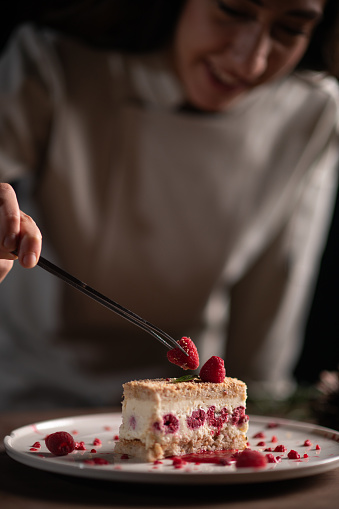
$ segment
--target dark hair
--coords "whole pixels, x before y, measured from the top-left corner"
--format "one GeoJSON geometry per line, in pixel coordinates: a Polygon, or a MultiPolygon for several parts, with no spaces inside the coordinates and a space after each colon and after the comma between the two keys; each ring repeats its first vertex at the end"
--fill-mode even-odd
{"type": "Polygon", "coordinates": [[[299,68],[309,69],[319,71],[325,71],[339,78],[339,0],[327,0],[324,10],[323,16],[321,21],[315,30],[310,43],[306,52],[298,65],[299,68]]]}
{"type": "MultiPolygon", "coordinates": [[[[38,25],[49,26],[70,35],[78,37],[88,44],[107,49],[112,48],[128,52],[145,52],[154,50],[164,46],[170,41],[185,0],[38,0],[29,2],[32,16],[38,25]]],[[[339,77],[339,0],[327,0],[322,20],[316,28],[308,49],[297,68],[326,71],[339,77]]]]}
{"type": "Polygon", "coordinates": [[[36,25],[51,27],[69,35],[77,37],[87,43],[103,49],[115,49],[127,52],[147,52],[163,47],[171,38],[185,0],[48,0],[34,0],[35,8],[31,16],[36,25]]]}

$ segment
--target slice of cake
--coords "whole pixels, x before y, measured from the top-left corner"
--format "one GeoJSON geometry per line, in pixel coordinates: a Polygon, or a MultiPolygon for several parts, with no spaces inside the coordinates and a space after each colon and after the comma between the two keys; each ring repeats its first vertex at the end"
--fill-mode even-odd
{"type": "Polygon", "coordinates": [[[202,451],[211,451],[231,449],[241,450],[246,449],[248,424],[248,417],[245,413],[247,392],[245,383],[237,379],[226,377],[222,383],[203,382],[198,378],[191,381],[175,383],[169,379],[159,379],[132,381],[124,384],[124,396],[122,410],[122,422],[119,433],[119,441],[116,445],[115,452],[130,455],[146,461],[152,461],[171,456],[175,456],[202,451]]]}

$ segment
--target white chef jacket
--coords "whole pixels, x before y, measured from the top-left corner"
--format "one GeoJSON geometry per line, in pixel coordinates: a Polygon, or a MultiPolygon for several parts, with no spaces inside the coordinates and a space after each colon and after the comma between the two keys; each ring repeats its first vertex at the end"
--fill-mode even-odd
{"type": "MultiPolygon", "coordinates": [[[[335,196],[338,152],[338,89],[335,81],[312,73],[296,74],[256,89],[225,112],[210,114],[184,110],[182,90],[162,54],[134,56],[89,48],[73,39],[25,25],[13,36],[0,62],[0,181],[24,183],[29,191],[19,196],[21,207],[37,221],[43,233],[43,254],[86,283],[157,325],[174,337],[191,336],[199,348],[201,365],[212,355],[224,356],[227,374],[245,380],[252,395],[266,392],[282,398],[291,388],[291,374],[302,345],[303,329],[335,196]]],[[[121,399],[121,383],[132,378],[178,375],[178,370],[166,360],[166,350],[157,341],[103,307],[38,268],[28,271],[16,266],[0,287],[0,401],[5,408],[57,405],[111,404],[121,399]]]]}

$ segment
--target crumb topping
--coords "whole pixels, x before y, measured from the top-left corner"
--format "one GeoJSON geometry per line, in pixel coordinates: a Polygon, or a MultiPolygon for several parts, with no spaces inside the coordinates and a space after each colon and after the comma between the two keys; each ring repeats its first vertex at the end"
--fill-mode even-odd
{"type": "Polygon", "coordinates": [[[124,396],[130,398],[158,400],[160,395],[161,399],[180,400],[187,398],[202,398],[206,399],[239,397],[245,399],[246,397],[246,384],[235,378],[226,377],[223,383],[219,383],[203,382],[199,379],[191,381],[183,382],[176,384],[171,383],[169,379],[154,379],[136,380],[128,382],[123,385],[124,391],[124,396]]]}

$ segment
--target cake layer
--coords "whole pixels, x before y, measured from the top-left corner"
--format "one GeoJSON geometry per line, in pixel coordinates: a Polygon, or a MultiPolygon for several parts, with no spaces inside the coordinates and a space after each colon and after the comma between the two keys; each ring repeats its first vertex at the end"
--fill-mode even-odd
{"type": "Polygon", "coordinates": [[[115,451],[119,453],[125,453],[150,461],[168,456],[197,452],[201,450],[245,449],[247,440],[248,418],[245,413],[246,401],[246,385],[237,379],[225,378],[224,383],[208,383],[198,380],[187,382],[174,383],[165,379],[132,381],[124,385],[123,420],[119,433],[119,441],[116,446],[115,451]]]}
{"type": "Polygon", "coordinates": [[[185,398],[203,398],[212,399],[216,397],[240,397],[245,401],[247,396],[247,389],[245,383],[235,378],[226,377],[224,382],[220,383],[201,382],[199,379],[193,381],[174,383],[169,379],[155,379],[137,380],[128,382],[123,385],[124,391],[124,398],[136,398],[141,400],[148,399],[158,400],[160,396],[164,400],[169,399],[173,401],[185,398]]]}

